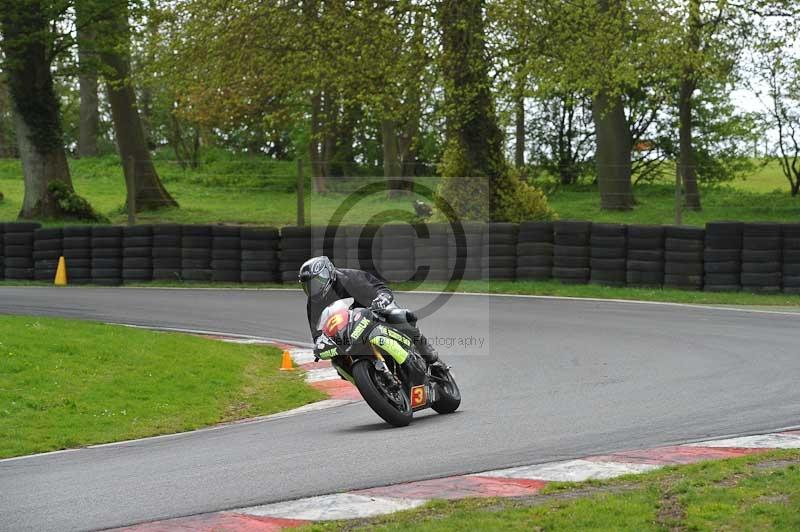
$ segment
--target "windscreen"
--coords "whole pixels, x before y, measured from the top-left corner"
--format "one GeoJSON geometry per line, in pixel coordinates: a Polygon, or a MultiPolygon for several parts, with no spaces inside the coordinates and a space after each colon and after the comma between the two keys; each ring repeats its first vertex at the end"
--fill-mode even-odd
{"type": "Polygon", "coordinates": [[[331,318],[336,315],[340,315],[349,316],[349,308],[353,301],[353,298],[347,298],[336,301],[324,309],[320,317],[320,319],[317,325],[317,330],[323,331],[328,336],[328,332],[325,331],[326,325],[331,318]]]}

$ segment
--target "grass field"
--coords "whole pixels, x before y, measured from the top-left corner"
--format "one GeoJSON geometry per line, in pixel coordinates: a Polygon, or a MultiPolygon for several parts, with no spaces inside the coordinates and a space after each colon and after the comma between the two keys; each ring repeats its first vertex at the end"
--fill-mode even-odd
{"type": "Polygon", "coordinates": [[[280,352],[272,347],[232,344],[180,334],[162,333],[81,321],[33,317],[0,316],[0,458],[189,430],[221,422],[284,411],[323,398],[321,393],[305,384],[299,372],[279,372],[280,352]]]}
{"type": "Polygon", "coordinates": [[[406,530],[445,532],[466,530],[553,531],[591,530],[660,531],[693,530],[800,530],[800,451],[779,451],[740,458],[667,468],[643,475],[622,477],[611,481],[591,481],[584,483],[559,483],[546,486],[540,495],[507,499],[473,499],[433,502],[418,509],[378,518],[315,524],[300,530],[326,531],[363,530],[395,531],[406,530]]]}
{"type": "MultiPolygon", "coordinates": [[[[188,223],[226,223],[272,225],[280,226],[294,224],[296,219],[296,196],[293,191],[296,174],[295,163],[256,157],[236,157],[210,152],[198,169],[183,170],[165,155],[156,158],[156,166],[168,189],[180,204],[182,208],[143,213],[138,217],[141,223],[167,222],[188,223]]],[[[703,212],[684,212],[683,222],[690,225],[703,225],[706,221],[729,219],[748,221],[800,221],[800,198],[792,198],[777,163],[773,162],[757,169],[751,177],[714,188],[702,188],[703,212]]],[[[561,219],[590,219],[596,221],[632,223],[672,223],[674,219],[674,191],[670,182],[638,185],[635,189],[638,206],[631,212],[607,212],[599,210],[599,198],[596,187],[584,185],[554,190],[548,198],[561,219]]],[[[127,217],[123,211],[125,192],[121,168],[115,156],[69,161],[76,191],[90,200],[97,210],[109,216],[114,223],[124,223],[127,217]]],[[[382,192],[361,198],[349,209],[341,223],[363,223],[374,219],[408,220],[414,217],[411,199],[387,199],[382,192]]],[[[0,190],[6,197],[0,204],[0,221],[14,221],[19,211],[23,194],[20,162],[16,160],[0,159],[0,190]]],[[[352,197],[348,193],[336,192],[320,195],[308,192],[305,209],[307,224],[324,224],[330,221],[336,211],[352,197]]],[[[347,183],[331,181],[333,188],[352,190],[370,178],[359,178],[347,183]]],[[[436,178],[419,178],[427,186],[435,188],[436,178]]]]}

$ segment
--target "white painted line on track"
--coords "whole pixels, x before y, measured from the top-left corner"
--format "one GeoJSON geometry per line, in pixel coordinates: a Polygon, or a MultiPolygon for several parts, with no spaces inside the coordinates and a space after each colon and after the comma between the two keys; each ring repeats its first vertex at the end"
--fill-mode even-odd
{"type": "Polygon", "coordinates": [[[81,451],[87,449],[103,448],[159,440],[182,437],[195,434],[220,430],[235,426],[239,426],[272,421],[296,416],[302,414],[330,409],[355,403],[357,401],[346,399],[327,399],[308,404],[288,411],[262,416],[233,421],[188,431],[106,443],[86,446],[78,448],[67,449],[1,459],[0,463],[81,451]]]}
{"type": "Polygon", "coordinates": [[[597,462],[581,459],[565,461],[498,470],[474,474],[474,476],[486,476],[504,478],[513,478],[568,482],[579,482],[591,479],[607,479],[629,474],[640,473],[660,468],[662,466],[651,464],[628,463],[614,462],[597,462]]]}
{"type": "Polygon", "coordinates": [[[763,449],[769,448],[782,449],[800,449],[800,435],[782,434],[773,434],[758,435],[714,440],[689,444],[688,445],[694,447],[721,447],[740,448],[763,449]]]}
{"type": "Polygon", "coordinates": [[[141,329],[145,329],[168,332],[174,332],[212,336],[218,336],[267,343],[280,343],[307,348],[313,347],[312,343],[268,337],[226,332],[176,327],[168,327],[117,322],[104,322],[110,325],[117,325],[141,329]]]}
{"type": "MultiPolygon", "coordinates": [[[[739,308],[709,304],[702,304],[630,299],[603,298],[525,294],[511,294],[476,292],[467,292],[453,291],[452,295],[467,296],[553,300],[578,301],[656,305],[695,309],[781,315],[796,316],[800,315],[800,304],[797,311],[782,311],[747,308],[739,308]]],[[[168,287],[124,286],[122,287],[89,287],[110,290],[116,289],[133,290],[143,289],[148,290],[195,290],[218,291],[261,291],[302,292],[297,288],[272,288],[204,287],[168,287]]],[[[430,295],[439,295],[445,293],[438,291],[411,291],[395,290],[395,293],[430,295]]],[[[50,289],[53,287],[37,286],[9,286],[8,288],[31,288],[50,289]]],[[[87,288],[82,286],[71,288],[80,289],[87,288]]]]}
{"type": "Polygon", "coordinates": [[[327,380],[336,380],[340,379],[338,372],[333,368],[319,368],[317,369],[313,369],[307,370],[306,375],[306,382],[315,382],[327,380]]]}
{"type": "Polygon", "coordinates": [[[414,508],[425,504],[424,500],[393,498],[375,497],[345,493],[326,495],[235,510],[235,513],[241,513],[249,515],[275,517],[303,520],[329,520],[362,518],[376,516],[414,508]]]}
{"type": "MultiPolygon", "coordinates": [[[[694,309],[754,313],[796,316],[800,315],[800,305],[797,311],[775,310],[730,307],[713,305],[659,301],[652,301],[633,299],[599,298],[591,297],[560,296],[528,294],[511,294],[476,292],[467,292],[453,291],[452,295],[467,296],[552,300],[637,304],[669,306],[694,309]]],[[[233,290],[256,291],[288,291],[301,292],[300,288],[225,288],[203,287],[194,288],[188,287],[116,287],[126,289],[148,289],[153,290],[158,289],[181,290],[233,290]]],[[[421,290],[417,291],[408,291],[396,290],[395,293],[429,295],[440,295],[446,292],[421,290]]],[[[50,287],[37,287],[41,289],[50,287]]]]}

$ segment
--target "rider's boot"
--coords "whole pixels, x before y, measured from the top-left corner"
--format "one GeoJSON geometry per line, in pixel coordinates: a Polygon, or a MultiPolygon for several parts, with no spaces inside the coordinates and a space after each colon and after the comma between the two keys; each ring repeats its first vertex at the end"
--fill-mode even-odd
{"type": "Polygon", "coordinates": [[[423,336],[418,344],[418,347],[420,354],[427,364],[430,365],[436,363],[439,359],[438,353],[432,345],[423,336]]]}

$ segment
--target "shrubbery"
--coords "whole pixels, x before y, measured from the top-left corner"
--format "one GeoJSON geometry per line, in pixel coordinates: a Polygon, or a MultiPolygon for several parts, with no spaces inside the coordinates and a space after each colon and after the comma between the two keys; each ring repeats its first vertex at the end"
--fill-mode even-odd
{"type": "Polygon", "coordinates": [[[78,220],[105,223],[109,223],[109,219],[94,210],[87,200],[77,194],[62,181],[53,181],[48,186],[48,190],[58,204],[59,208],[64,212],[64,217],[78,220]]]}
{"type": "Polygon", "coordinates": [[[437,207],[444,213],[461,220],[502,221],[517,222],[529,220],[548,220],[556,217],[555,212],[550,208],[545,194],[539,189],[520,179],[519,175],[507,165],[504,160],[495,161],[492,167],[496,175],[492,176],[479,175],[462,149],[454,143],[450,143],[445,151],[441,171],[443,176],[438,189],[437,207]]]}

